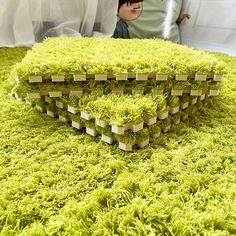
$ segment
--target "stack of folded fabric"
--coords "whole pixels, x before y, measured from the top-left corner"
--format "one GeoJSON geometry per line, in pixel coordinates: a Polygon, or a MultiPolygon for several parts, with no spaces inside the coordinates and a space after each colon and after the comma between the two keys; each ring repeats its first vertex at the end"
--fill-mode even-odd
{"type": "Polygon", "coordinates": [[[17,65],[15,69],[17,84],[13,90],[16,98],[29,102],[42,112],[46,112],[49,116],[57,117],[63,122],[69,123],[77,129],[85,129],[87,133],[93,136],[100,135],[102,140],[108,143],[118,142],[121,149],[130,152],[136,144],[141,149],[154,139],[158,138],[161,134],[170,130],[172,126],[176,125],[182,120],[187,120],[188,114],[196,111],[195,104],[205,98],[218,95],[222,86],[223,74],[225,73],[224,64],[213,56],[205,52],[157,39],[106,39],[84,38],[50,38],[32,48],[22,62],[17,65]]]}

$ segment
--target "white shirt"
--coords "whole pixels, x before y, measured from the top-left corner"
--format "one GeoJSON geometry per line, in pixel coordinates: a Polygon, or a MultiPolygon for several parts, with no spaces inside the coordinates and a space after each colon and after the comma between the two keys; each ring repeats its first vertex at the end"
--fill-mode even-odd
{"type": "Polygon", "coordinates": [[[143,6],[143,10],[141,14],[137,19],[133,21],[127,22],[129,27],[129,31],[131,38],[166,38],[170,40],[178,43],[180,39],[179,34],[179,28],[176,22],[180,14],[182,5],[182,0],[145,0],[142,2],[143,6]]]}

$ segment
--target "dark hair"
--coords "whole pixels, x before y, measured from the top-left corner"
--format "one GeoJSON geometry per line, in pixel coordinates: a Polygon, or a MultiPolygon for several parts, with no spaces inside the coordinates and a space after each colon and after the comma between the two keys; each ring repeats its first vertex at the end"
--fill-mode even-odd
{"type": "Polygon", "coordinates": [[[128,4],[129,2],[131,4],[141,2],[144,0],[119,0],[119,4],[118,11],[122,5],[126,3],[128,4]]]}

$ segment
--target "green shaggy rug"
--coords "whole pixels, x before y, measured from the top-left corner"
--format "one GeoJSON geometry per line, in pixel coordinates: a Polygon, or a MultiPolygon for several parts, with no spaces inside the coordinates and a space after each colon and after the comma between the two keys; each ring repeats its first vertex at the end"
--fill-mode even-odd
{"type": "Polygon", "coordinates": [[[126,153],[118,149],[117,145],[113,146],[104,143],[98,138],[93,138],[43,114],[39,113],[25,103],[17,101],[8,95],[14,83],[10,73],[12,66],[23,58],[27,50],[23,48],[11,49],[2,48],[0,52],[0,204],[0,235],[23,235],[27,236],[58,235],[187,235],[219,236],[236,234],[236,167],[235,163],[236,153],[236,57],[215,53],[216,56],[226,62],[229,72],[225,79],[225,88],[219,97],[211,99],[206,106],[200,107],[200,111],[187,122],[181,124],[171,133],[162,136],[146,148],[130,153],[126,153]]]}

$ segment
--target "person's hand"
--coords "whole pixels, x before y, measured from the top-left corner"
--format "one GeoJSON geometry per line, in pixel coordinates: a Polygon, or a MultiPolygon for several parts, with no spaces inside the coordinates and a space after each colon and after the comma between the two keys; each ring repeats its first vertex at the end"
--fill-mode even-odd
{"type": "Polygon", "coordinates": [[[179,26],[183,21],[185,21],[186,19],[190,19],[191,17],[191,15],[187,13],[181,13],[179,17],[176,22],[179,26]]]}

